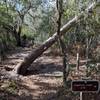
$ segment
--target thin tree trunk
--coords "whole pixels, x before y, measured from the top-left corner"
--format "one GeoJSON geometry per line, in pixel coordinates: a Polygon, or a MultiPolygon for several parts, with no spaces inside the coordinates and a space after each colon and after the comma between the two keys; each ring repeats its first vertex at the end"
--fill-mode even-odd
{"type": "Polygon", "coordinates": [[[86,64],[88,64],[89,54],[89,38],[87,36],[86,41],[86,64]]]}
{"type": "Polygon", "coordinates": [[[21,46],[21,34],[22,26],[19,26],[19,31],[17,33],[17,46],[21,46]]]}
{"type": "MultiPolygon", "coordinates": [[[[26,57],[25,58],[21,63],[16,66],[15,71],[19,74],[25,75],[24,74],[26,73],[27,69],[32,63],[35,59],[37,59],[42,53],[43,55],[44,50],[45,51],[55,43],[58,39],[57,31],[54,35],[47,40],[40,46],[38,47],[34,50],[26,57]]],[[[66,24],[60,29],[60,36],[63,35],[68,31],[70,30],[68,29],[70,29],[78,23],[78,19],[79,20],[84,17],[84,14],[82,13],[78,16],[76,16],[66,24]]],[[[86,10],[87,13],[90,9],[94,8],[95,4],[95,3],[91,4],[86,10]]]]}
{"type": "Polygon", "coordinates": [[[68,70],[67,66],[68,68],[69,66],[68,65],[66,53],[66,47],[64,43],[61,38],[60,30],[61,26],[61,20],[63,12],[63,0],[57,0],[56,3],[59,16],[57,23],[58,21],[57,25],[58,23],[58,28],[57,32],[58,38],[59,41],[58,41],[60,45],[61,49],[61,53],[63,54],[63,59],[62,57],[63,61],[63,83],[66,88],[67,83],[66,85],[68,74],[67,76],[68,72],[67,74],[68,70]],[[59,5],[59,6],[58,7],[58,5],[59,5]]]}
{"type": "Polygon", "coordinates": [[[77,58],[76,69],[78,73],[79,71],[79,52],[77,52],[77,58]]]}
{"type": "Polygon", "coordinates": [[[16,41],[16,45],[19,46],[21,46],[21,29],[17,32],[15,28],[14,32],[14,36],[16,41]]]}

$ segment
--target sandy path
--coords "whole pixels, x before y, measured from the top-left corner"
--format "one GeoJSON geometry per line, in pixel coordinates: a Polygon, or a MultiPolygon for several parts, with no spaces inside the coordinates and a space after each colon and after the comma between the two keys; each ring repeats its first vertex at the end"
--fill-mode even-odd
{"type": "MultiPolygon", "coordinates": [[[[62,69],[63,71],[62,62],[62,58],[58,56],[54,57],[55,56],[49,56],[43,55],[36,60],[30,67],[29,69],[28,67],[28,72],[26,76],[20,76],[15,74],[11,71],[7,71],[6,72],[7,68],[11,68],[11,69],[15,68],[15,67],[19,62],[23,60],[23,58],[32,50],[29,48],[20,48],[15,51],[17,52],[14,52],[8,55],[8,59],[7,59],[0,65],[0,69],[1,73],[6,73],[3,75],[7,74],[7,77],[11,77],[18,80],[18,86],[17,95],[14,95],[10,94],[5,98],[8,100],[72,100],[72,98],[67,95],[64,95],[64,98],[62,99],[63,96],[61,95],[59,98],[55,99],[57,94],[58,89],[61,87],[62,83],[62,69]]],[[[86,68],[83,63],[80,67],[79,73],[76,73],[76,69],[77,68],[73,67],[71,73],[70,71],[69,77],[72,79],[80,79],[80,77],[84,77],[86,74],[86,68]]],[[[74,65],[75,65],[76,61],[75,58],[69,58],[71,59],[70,63],[74,65]]],[[[1,97],[1,95],[6,94],[4,93],[2,94],[2,91],[0,91],[1,97]]],[[[73,98],[73,100],[78,100],[74,98],[73,98]]],[[[1,74],[0,78],[2,76],[1,74]]],[[[98,98],[100,97],[98,96],[97,96],[98,98]]],[[[0,99],[0,100],[4,100],[2,99],[0,99]]],[[[94,99],[97,100],[99,99],[94,99]]]]}
{"type": "MultiPolygon", "coordinates": [[[[20,87],[21,87],[18,92],[18,95],[20,95],[21,99],[30,100],[48,100],[53,97],[56,93],[57,92],[57,88],[61,86],[62,80],[62,71],[61,58],[59,57],[48,57],[44,55],[43,56],[36,60],[28,70],[29,70],[27,74],[27,76],[18,76],[21,82],[20,83],[20,87]]],[[[20,61],[22,61],[25,56],[29,53],[31,49],[26,48],[24,49],[21,48],[20,50],[18,49],[19,50],[15,53],[11,54],[8,55],[8,59],[3,62],[2,65],[8,67],[9,69],[9,67],[13,69],[20,61]]],[[[12,71],[8,71],[6,72],[5,70],[5,73],[9,73],[9,75],[13,76],[12,71]]]]}

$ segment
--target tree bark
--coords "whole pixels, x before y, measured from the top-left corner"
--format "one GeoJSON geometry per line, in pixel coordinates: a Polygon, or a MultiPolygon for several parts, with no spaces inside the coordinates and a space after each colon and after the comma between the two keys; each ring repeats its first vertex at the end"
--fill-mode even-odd
{"type": "Polygon", "coordinates": [[[22,26],[19,26],[19,30],[17,34],[17,46],[21,46],[21,34],[22,26]]]}
{"type": "MultiPolygon", "coordinates": [[[[17,73],[18,74],[25,75],[26,72],[28,67],[32,64],[32,62],[36,59],[42,54],[43,54],[44,50],[45,51],[55,43],[58,39],[57,31],[54,35],[47,40],[40,46],[38,47],[34,50],[26,57],[24,59],[21,63],[16,66],[15,70],[17,73]]],[[[84,17],[84,14],[82,13],[78,16],[76,16],[66,24],[60,29],[60,36],[63,35],[68,31],[70,30],[68,29],[70,29],[78,23],[78,19],[79,20],[84,17]]],[[[86,10],[87,14],[88,12],[88,11],[92,9],[93,7],[94,9],[95,3],[91,4],[86,10]]]]}
{"type": "Polygon", "coordinates": [[[16,46],[21,46],[21,37],[20,34],[21,36],[21,31],[19,31],[17,32],[15,28],[13,35],[14,33],[14,35],[16,42],[16,46]]]}

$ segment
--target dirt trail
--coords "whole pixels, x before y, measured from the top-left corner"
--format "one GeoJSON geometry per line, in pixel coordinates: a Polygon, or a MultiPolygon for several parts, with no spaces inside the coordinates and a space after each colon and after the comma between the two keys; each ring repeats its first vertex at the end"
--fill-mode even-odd
{"type": "MultiPolygon", "coordinates": [[[[62,58],[58,56],[47,56],[47,54],[46,53],[40,57],[30,66],[26,75],[27,76],[21,76],[17,75],[12,71],[18,63],[22,61],[25,56],[30,52],[32,48],[18,48],[15,52],[11,52],[8,56],[6,60],[2,62],[2,64],[0,66],[0,73],[4,73],[0,76],[1,78],[3,77],[4,79],[4,76],[11,77],[13,79],[18,80],[18,86],[17,95],[10,94],[6,97],[7,99],[8,100],[72,100],[71,98],[66,95],[65,96],[63,99],[54,99],[56,98],[58,89],[62,86],[62,80],[63,72],[62,74],[63,69],[62,62],[62,58]]],[[[84,66],[84,62],[80,67],[80,69],[79,73],[76,73],[76,67],[75,69],[76,59],[74,56],[73,59],[71,57],[70,64],[75,66],[71,68],[73,69],[72,70],[69,75],[69,78],[74,79],[78,79],[82,77],[86,76],[86,66],[84,66]]],[[[3,95],[1,89],[0,91],[0,96],[3,95]]],[[[73,99],[73,100],[77,100],[78,99],[73,99]]],[[[81,62],[84,61],[83,59],[81,62]]],[[[0,100],[4,100],[2,99],[0,99],[0,100]]],[[[9,81],[11,81],[10,79],[9,81]]],[[[2,86],[1,84],[0,86],[2,86]]]]}
{"type": "Polygon", "coordinates": [[[22,61],[25,56],[27,56],[27,54],[32,50],[29,48],[25,48],[23,49],[21,48],[17,50],[18,51],[10,54],[9,54],[6,60],[2,62],[2,65],[1,65],[3,69],[2,68],[2,72],[4,71],[7,75],[7,73],[9,74],[8,77],[16,77],[20,79],[21,83],[20,82],[20,87],[21,87],[18,92],[18,95],[20,95],[21,99],[30,100],[48,100],[54,96],[56,94],[57,90],[58,87],[61,86],[62,80],[62,69],[61,58],[59,57],[51,57],[53,56],[48,57],[44,55],[35,61],[32,65],[28,70],[28,72],[26,76],[17,76],[12,73],[14,72],[7,70],[10,69],[12,70],[20,61],[22,61]],[[21,95],[25,94],[24,95],[24,96],[21,95]]]}

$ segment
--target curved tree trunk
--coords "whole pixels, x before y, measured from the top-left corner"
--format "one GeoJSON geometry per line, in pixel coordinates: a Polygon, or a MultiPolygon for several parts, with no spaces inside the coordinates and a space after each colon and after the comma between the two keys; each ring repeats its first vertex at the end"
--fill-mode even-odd
{"type": "MultiPolygon", "coordinates": [[[[16,66],[15,70],[17,73],[18,74],[25,75],[26,72],[28,67],[32,64],[32,62],[36,59],[42,54],[43,54],[44,50],[45,51],[55,43],[58,39],[57,31],[54,35],[47,40],[40,46],[38,47],[34,50],[26,57],[24,59],[21,63],[16,66]]],[[[66,24],[60,29],[60,34],[63,35],[70,29],[78,23],[78,19],[79,20],[84,17],[84,14],[82,13],[78,16],[76,16],[66,24]]],[[[87,12],[93,8],[94,8],[95,4],[95,3],[91,4],[86,10],[86,12],[87,12]]]]}

